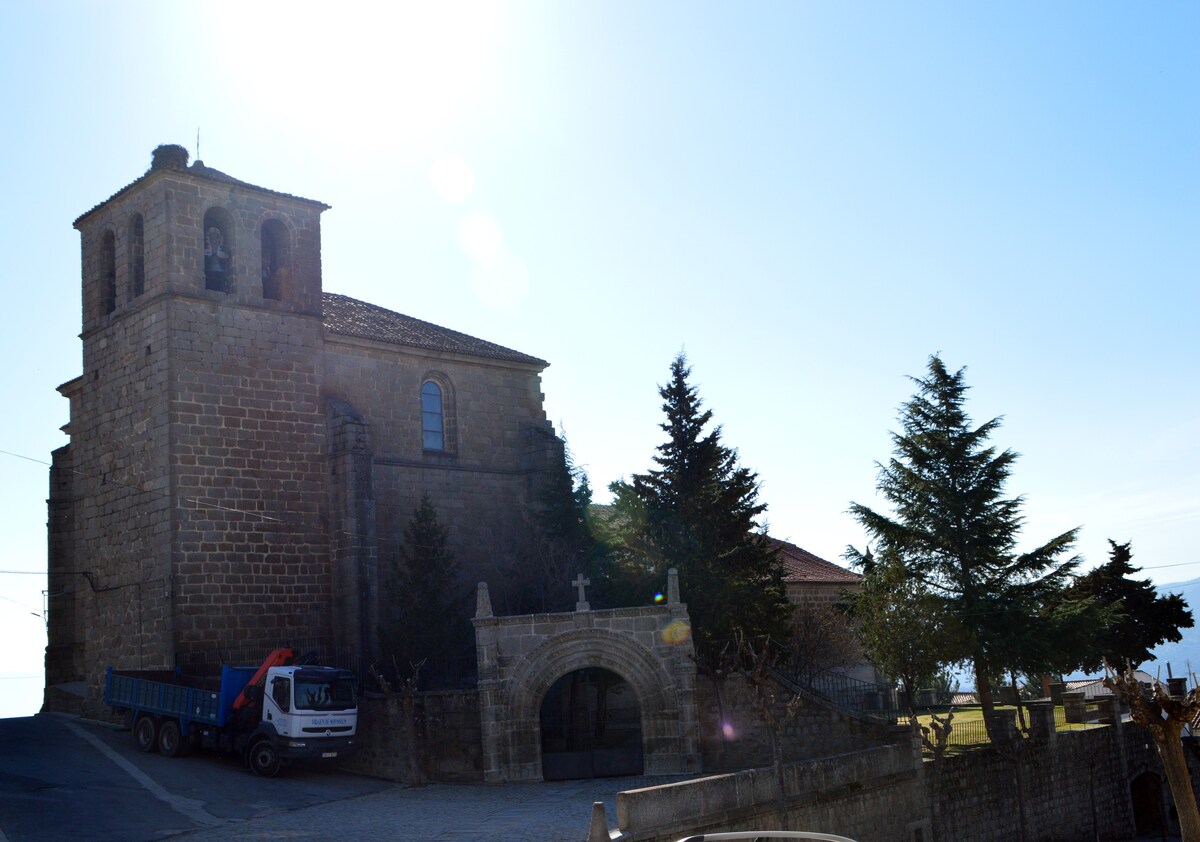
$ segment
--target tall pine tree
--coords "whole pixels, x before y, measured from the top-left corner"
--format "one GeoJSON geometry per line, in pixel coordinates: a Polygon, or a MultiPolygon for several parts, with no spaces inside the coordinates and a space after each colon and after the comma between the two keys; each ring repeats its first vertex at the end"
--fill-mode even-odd
{"type": "Polygon", "coordinates": [[[962,369],[952,375],[937,356],[932,356],[927,376],[913,379],[919,390],[901,409],[902,432],[893,434],[894,457],[879,469],[877,490],[894,506],[891,517],[854,502],[849,509],[885,554],[902,560],[908,572],[942,600],[947,610],[967,632],[962,650],[946,653],[945,662],[968,661],[973,665],[977,689],[989,728],[993,709],[991,678],[1019,665],[1021,642],[1047,606],[1068,583],[1079,559],[1059,560],[1074,544],[1076,530],[1069,531],[1026,553],[1017,553],[1015,544],[1022,522],[1020,497],[1006,498],[1004,488],[1017,454],[1009,450],[998,452],[986,443],[1001,421],[995,418],[974,428],[964,408],[967,387],[962,369]]]}
{"type": "MultiPolygon", "coordinates": [[[[561,439],[547,470],[538,485],[526,514],[518,562],[506,571],[500,595],[508,613],[547,613],[573,610],[578,593],[569,583],[580,573],[598,585],[602,582],[602,571],[606,558],[605,545],[594,535],[591,519],[591,490],[586,472],[575,463],[566,441],[561,439]]],[[[589,594],[593,606],[603,607],[604,600],[595,590],[589,594]]]]}
{"type": "Polygon", "coordinates": [[[410,665],[426,662],[421,671],[422,684],[451,683],[470,670],[464,666],[470,631],[467,598],[459,583],[459,567],[448,545],[448,530],[440,521],[430,496],[425,492],[404,531],[402,543],[385,585],[385,600],[379,634],[387,670],[394,661],[401,673],[396,678],[405,679],[410,665]]]}
{"type": "Polygon", "coordinates": [[[715,663],[722,643],[733,639],[736,630],[751,636],[766,634],[780,635],[786,627],[788,605],[775,553],[758,522],[766,507],[760,500],[757,474],[738,464],[738,453],[722,444],[720,426],[707,431],[712,415],[688,381],[690,370],[682,353],[672,362],[670,381],[659,389],[667,421],[660,425],[668,437],[653,459],[658,468],[633,476],[631,483],[613,483],[616,510],[614,520],[620,539],[625,571],[637,582],[661,588],[669,568],[678,568],[683,601],[687,604],[698,654],[705,663],[715,663]]]}

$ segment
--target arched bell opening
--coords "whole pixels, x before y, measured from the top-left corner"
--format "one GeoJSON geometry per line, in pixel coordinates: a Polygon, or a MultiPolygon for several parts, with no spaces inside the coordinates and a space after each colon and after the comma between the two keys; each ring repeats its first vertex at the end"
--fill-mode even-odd
{"type": "Polygon", "coordinates": [[[263,299],[278,300],[288,300],[291,296],[291,252],[289,232],[284,224],[277,219],[268,219],[263,224],[260,231],[262,295],[263,299]]]}
{"type": "Polygon", "coordinates": [[[540,723],[543,779],[547,781],[640,775],[644,772],[642,743],[641,706],[633,687],[618,674],[602,668],[584,668],[568,673],[557,680],[544,695],[540,708],[540,723]]]}

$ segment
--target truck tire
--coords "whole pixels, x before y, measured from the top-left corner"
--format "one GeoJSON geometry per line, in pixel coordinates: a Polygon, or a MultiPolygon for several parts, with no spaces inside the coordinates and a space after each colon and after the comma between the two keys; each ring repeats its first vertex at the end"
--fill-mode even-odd
{"type": "Polygon", "coordinates": [[[261,777],[271,778],[278,774],[281,764],[277,750],[271,740],[266,738],[261,738],[251,744],[247,753],[247,762],[252,772],[261,777]]]}
{"type": "Polygon", "coordinates": [[[140,714],[134,723],[133,732],[134,740],[139,751],[148,753],[153,751],[158,747],[159,725],[157,718],[147,714],[140,714]]]}
{"type": "Polygon", "coordinates": [[[168,757],[179,757],[187,753],[188,744],[182,733],[181,726],[177,720],[168,719],[161,724],[158,734],[158,748],[160,753],[168,757]]]}

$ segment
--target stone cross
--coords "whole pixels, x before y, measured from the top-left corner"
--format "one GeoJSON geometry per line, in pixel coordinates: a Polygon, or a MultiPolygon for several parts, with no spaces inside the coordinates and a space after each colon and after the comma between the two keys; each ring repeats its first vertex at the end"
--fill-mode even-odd
{"type": "Polygon", "coordinates": [[[590,580],[585,578],[581,572],[571,584],[578,589],[578,599],[576,607],[576,611],[590,611],[590,605],[586,600],[585,587],[591,584],[590,580]]]}

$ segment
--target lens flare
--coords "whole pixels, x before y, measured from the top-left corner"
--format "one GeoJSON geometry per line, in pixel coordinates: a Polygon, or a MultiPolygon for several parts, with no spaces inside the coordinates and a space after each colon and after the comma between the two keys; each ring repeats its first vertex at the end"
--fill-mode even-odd
{"type": "Polygon", "coordinates": [[[691,638],[691,630],[690,626],[687,622],[680,620],[673,620],[661,630],[661,637],[664,643],[674,646],[685,643],[691,638]]]}
{"type": "Polygon", "coordinates": [[[656,592],[653,598],[653,602],[656,604],[659,604],[665,601],[664,595],[660,592],[656,592]]]}
{"type": "Polygon", "coordinates": [[[731,723],[727,722],[723,722],[721,728],[722,726],[722,731],[726,739],[732,739],[735,735],[734,729],[731,723]]]}

